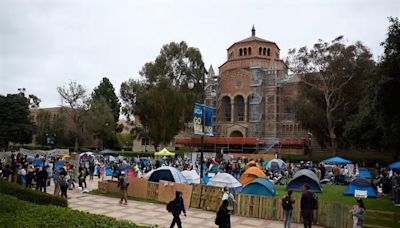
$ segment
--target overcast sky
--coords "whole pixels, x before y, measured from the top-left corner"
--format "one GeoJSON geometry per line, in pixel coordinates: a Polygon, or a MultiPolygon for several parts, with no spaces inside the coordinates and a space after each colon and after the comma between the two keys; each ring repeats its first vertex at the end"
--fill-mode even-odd
{"type": "Polygon", "coordinates": [[[72,80],[84,85],[90,93],[103,77],[108,77],[114,85],[118,96],[121,82],[138,77],[138,72],[144,63],[154,60],[163,44],[173,41],[185,41],[191,46],[199,48],[207,67],[211,64],[216,68],[226,61],[226,50],[232,43],[251,36],[251,26],[255,24],[257,36],[277,43],[281,50],[281,56],[285,57],[289,48],[297,48],[311,45],[319,38],[329,41],[342,34],[348,42],[361,41],[370,48],[376,60],[383,50],[379,45],[385,38],[388,25],[387,16],[400,16],[400,2],[396,0],[256,0],[237,1],[233,0],[120,0],[116,1],[92,0],[0,0],[0,94],[15,93],[18,88],[26,88],[28,94],[33,93],[42,99],[41,107],[59,106],[61,102],[56,90],[57,86],[65,85],[72,80]]]}

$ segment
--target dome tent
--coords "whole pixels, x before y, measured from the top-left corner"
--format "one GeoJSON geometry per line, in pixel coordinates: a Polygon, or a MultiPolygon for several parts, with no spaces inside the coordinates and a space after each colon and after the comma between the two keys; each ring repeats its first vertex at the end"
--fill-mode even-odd
{"type": "Polygon", "coordinates": [[[305,184],[308,184],[310,187],[310,191],[313,192],[322,192],[322,188],[320,184],[320,181],[316,174],[310,170],[306,169],[301,169],[295,173],[293,177],[288,184],[286,189],[289,190],[298,191],[302,191],[305,184]]]}
{"type": "Polygon", "coordinates": [[[269,161],[266,167],[267,170],[278,171],[283,170],[281,169],[286,169],[287,167],[286,163],[283,160],[279,159],[271,159],[273,160],[269,161]]]}
{"type": "Polygon", "coordinates": [[[235,178],[231,175],[227,173],[219,173],[216,175],[208,181],[207,185],[218,187],[225,187],[233,189],[234,192],[240,192],[242,189],[242,184],[235,178]]]}
{"type": "Polygon", "coordinates": [[[145,177],[148,177],[148,180],[154,182],[158,182],[161,180],[162,180],[179,183],[184,184],[188,184],[187,180],[185,178],[179,170],[173,167],[168,166],[164,166],[154,170],[153,170],[146,175],[145,177]]]}
{"type": "Polygon", "coordinates": [[[368,179],[360,177],[357,178],[351,182],[344,192],[343,195],[350,195],[354,196],[355,190],[358,190],[367,191],[367,196],[372,198],[376,198],[377,196],[377,194],[373,187],[372,187],[370,182],[368,179]]]}
{"type": "Polygon", "coordinates": [[[198,183],[199,185],[200,181],[200,177],[195,170],[187,171],[189,170],[185,170],[181,172],[182,174],[188,182],[189,184],[194,183],[198,183]]]}
{"type": "Polygon", "coordinates": [[[264,172],[257,167],[254,166],[247,169],[246,170],[241,176],[239,179],[239,182],[244,186],[252,182],[254,179],[259,178],[267,178],[267,177],[264,172]]]}
{"type": "Polygon", "coordinates": [[[267,179],[263,178],[256,178],[249,184],[244,187],[241,193],[244,194],[254,195],[265,196],[275,196],[277,193],[274,184],[267,179]]]}

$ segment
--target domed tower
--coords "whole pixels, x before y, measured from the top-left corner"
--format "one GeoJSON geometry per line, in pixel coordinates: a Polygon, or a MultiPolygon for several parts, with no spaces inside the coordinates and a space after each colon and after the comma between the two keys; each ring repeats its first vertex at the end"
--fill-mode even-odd
{"type": "Polygon", "coordinates": [[[288,70],[286,64],[280,58],[280,50],[277,43],[257,37],[255,28],[253,26],[250,37],[233,44],[227,49],[227,60],[219,68],[218,99],[216,111],[218,125],[216,130],[218,135],[224,137],[255,137],[273,140],[277,138],[277,125],[279,108],[278,87],[278,81],[284,75],[286,75],[288,70]]]}

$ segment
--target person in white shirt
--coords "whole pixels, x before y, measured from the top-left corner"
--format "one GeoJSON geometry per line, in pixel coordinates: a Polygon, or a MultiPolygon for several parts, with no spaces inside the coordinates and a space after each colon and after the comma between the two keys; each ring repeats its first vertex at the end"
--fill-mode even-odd
{"type": "Polygon", "coordinates": [[[234,208],[236,201],[234,198],[234,196],[229,190],[226,186],[224,189],[224,193],[222,199],[222,203],[224,200],[228,200],[228,209],[229,213],[233,213],[231,212],[235,209],[234,208]]]}

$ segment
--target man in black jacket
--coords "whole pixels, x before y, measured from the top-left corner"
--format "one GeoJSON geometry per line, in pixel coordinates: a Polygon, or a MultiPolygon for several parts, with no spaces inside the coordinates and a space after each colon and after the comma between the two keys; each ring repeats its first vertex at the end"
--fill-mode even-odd
{"type": "Polygon", "coordinates": [[[305,228],[311,228],[313,217],[313,212],[315,201],[313,193],[308,189],[310,188],[308,184],[305,184],[304,187],[301,199],[301,214],[303,219],[304,227],[305,228]]]}
{"type": "Polygon", "coordinates": [[[179,216],[183,211],[185,217],[186,215],[186,213],[184,204],[182,196],[182,192],[178,191],[176,191],[176,197],[173,202],[173,206],[172,210],[173,218],[170,228],[173,228],[177,223],[178,228],[182,228],[181,221],[179,216]]]}
{"type": "Polygon", "coordinates": [[[48,175],[47,170],[48,166],[44,166],[42,170],[40,171],[39,172],[38,176],[37,180],[38,179],[40,191],[44,190],[45,193],[46,191],[46,182],[48,178],[48,175]]]}

